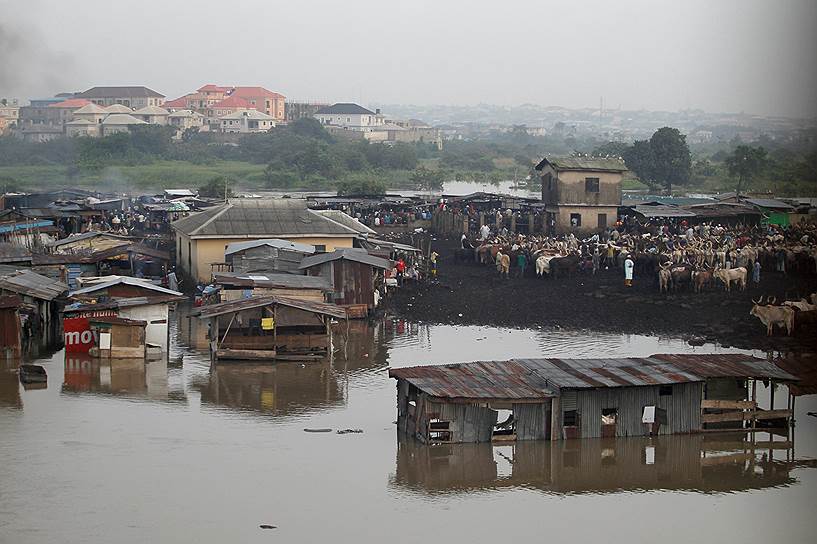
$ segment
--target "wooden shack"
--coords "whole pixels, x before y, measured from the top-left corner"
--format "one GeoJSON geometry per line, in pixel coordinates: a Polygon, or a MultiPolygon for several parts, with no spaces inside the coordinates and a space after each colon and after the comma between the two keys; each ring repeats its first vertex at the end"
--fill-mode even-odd
{"type": "Polygon", "coordinates": [[[22,346],[21,339],[21,322],[18,309],[23,301],[16,295],[7,295],[5,296],[0,296],[0,356],[6,359],[19,359],[21,355],[21,350],[22,346]]]}
{"type": "Polygon", "coordinates": [[[304,257],[315,254],[316,248],[312,245],[299,243],[281,239],[262,239],[230,243],[225,250],[225,261],[230,271],[240,273],[259,272],[303,274],[299,270],[299,266],[304,257]]]}
{"type": "Polygon", "coordinates": [[[24,269],[0,277],[0,295],[19,295],[22,302],[19,309],[23,323],[24,335],[37,340],[43,345],[48,346],[58,343],[62,337],[62,323],[58,316],[65,299],[64,296],[68,289],[66,284],[52,278],[24,269]]]}
{"type": "Polygon", "coordinates": [[[602,359],[524,359],[391,369],[389,375],[397,379],[398,399],[398,431],[426,443],[449,442],[486,442],[498,440],[555,440],[579,438],[641,436],[698,432],[728,423],[731,431],[754,430],[761,427],[787,427],[793,414],[790,397],[786,409],[775,409],[773,394],[768,410],[759,409],[756,396],[757,380],[792,382],[798,379],[764,360],[736,354],[732,355],[655,355],[645,358],[602,359]],[[498,423],[500,411],[506,412],[503,423],[498,423]]]}
{"type": "Polygon", "coordinates": [[[221,287],[220,298],[221,302],[256,296],[276,295],[295,298],[317,302],[326,302],[327,294],[332,291],[331,285],[325,278],[290,274],[250,273],[223,272],[214,274],[214,285],[221,287]]]}
{"type": "Polygon", "coordinates": [[[330,322],[332,318],[342,319],[346,317],[345,310],[335,305],[314,302],[289,297],[273,296],[263,296],[225,302],[204,306],[199,309],[199,318],[209,321],[209,335],[211,362],[227,360],[319,360],[331,354],[331,331],[330,322]]]}
{"type": "Polygon", "coordinates": [[[90,349],[89,353],[92,357],[122,359],[133,358],[144,359],[146,354],[146,328],[147,322],[111,316],[89,318],[89,323],[96,344],[90,349]]]}
{"type": "Polygon", "coordinates": [[[392,269],[392,263],[385,259],[369,255],[366,250],[358,248],[348,248],[327,253],[319,254],[304,258],[299,268],[309,275],[324,278],[332,284],[332,302],[348,309],[350,319],[366,317],[376,306],[375,292],[384,282],[385,272],[392,269]]]}

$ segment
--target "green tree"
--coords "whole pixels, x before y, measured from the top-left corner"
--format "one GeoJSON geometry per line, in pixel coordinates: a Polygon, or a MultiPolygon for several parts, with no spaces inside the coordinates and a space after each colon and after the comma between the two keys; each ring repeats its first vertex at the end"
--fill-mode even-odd
{"type": "Polygon", "coordinates": [[[344,196],[354,195],[363,196],[381,195],[386,193],[386,187],[383,181],[371,174],[354,174],[346,177],[336,185],[338,194],[344,196]]]}
{"type": "Polygon", "coordinates": [[[648,140],[637,140],[623,153],[623,158],[627,167],[638,176],[641,181],[646,184],[652,186],[654,185],[654,157],[652,149],[648,140]]]}
{"type": "Polygon", "coordinates": [[[726,157],[725,162],[730,176],[737,179],[737,184],[735,189],[736,195],[740,195],[742,189],[746,188],[757,175],[763,172],[768,164],[767,151],[762,147],[755,148],[747,145],[739,145],[726,157]]]}
{"type": "Polygon", "coordinates": [[[684,185],[689,181],[692,163],[690,151],[686,141],[686,137],[678,129],[669,127],[662,127],[653,134],[650,140],[650,146],[653,156],[653,181],[664,186],[668,194],[672,194],[672,185],[684,185]]]}
{"type": "Polygon", "coordinates": [[[235,196],[230,187],[231,183],[225,176],[218,176],[211,179],[204,185],[200,186],[198,190],[199,196],[221,199],[235,196]]]}
{"type": "Polygon", "coordinates": [[[419,190],[424,191],[438,191],[442,189],[444,178],[443,173],[438,170],[432,170],[421,165],[412,172],[410,179],[415,187],[419,190]]]}

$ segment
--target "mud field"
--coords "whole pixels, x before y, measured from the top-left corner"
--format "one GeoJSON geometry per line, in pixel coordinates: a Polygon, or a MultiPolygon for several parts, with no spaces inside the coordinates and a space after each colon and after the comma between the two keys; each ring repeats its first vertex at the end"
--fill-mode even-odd
{"type": "Polygon", "coordinates": [[[439,280],[416,285],[408,283],[389,299],[388,311],[409,320],[445,324],[458,324],[529,328],[563,328],[631,334],[668,335],[690,338],[691,343],[706,341],[739,348],[787,351],[814,351],[817,347],[817,330],[813,327],[800,327],[791,338],[776,329],[774,337],[767,338],[765,328],[757,318],[749,315],[752,305],[751,299],[761,296],[776,296],[778,301],[805,295],[817,291],[817,276],[789,277],[764,270],[759,289],[750,284],[748,291],[726,293],[721,286],[699,294],[689,290],[666,294],[659,293],[657,278],[635,277],[633,288],[623,286],[623,270],[601,270],[597,275],[577,273],[570,277],[555,279],[539,279],[530,266],[524,278],[514,278],[514,267],[510,279],[499,278],[493,267],[471,263],[455,263],[453,256],[460,240],[434,240],[433,247],[440,255],[439,280]]]}

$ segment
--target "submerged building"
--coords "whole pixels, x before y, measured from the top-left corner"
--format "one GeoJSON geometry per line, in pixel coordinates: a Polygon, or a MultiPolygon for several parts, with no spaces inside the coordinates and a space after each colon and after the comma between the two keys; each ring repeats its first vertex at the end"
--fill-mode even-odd
{"type": "Polygon", "coordinates": [[[559,440],[577,438],[642,436],[656,434],[691,433],[713,428],[743,429],[745,425],[787,427],[792,416],[791,397],[785,409],[774,410],[774,396],[768,410],[758,410],[755,394],[755,381],[792,382],[798,379],[765,360],[743,355],[655,355],[643,358],[599,359],[523,359],[390,369],[389,376],[398,380],[398,432],[428,443],[487,442],[501,440],[559,440]]]}

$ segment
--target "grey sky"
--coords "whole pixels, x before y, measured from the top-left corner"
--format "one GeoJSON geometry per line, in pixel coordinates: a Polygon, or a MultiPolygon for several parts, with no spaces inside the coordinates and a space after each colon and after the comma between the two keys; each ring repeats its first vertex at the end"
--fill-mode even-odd
{"type": "Polygon", "coordinates": [[[602,95],[608,108],[676,110],[686,108],[797,116],[817,116],[817,3],[813,0],[614,0],[553,2],[540,0],[471,1],[459,0],[315,0],[165,1],[144,0],[140,2],[88,1],[0,0],[0,96],[35,97],[107,84],[143,84],[174,98],[205,83],[262,85],[294,99],[424,104],[527,103],[597,108],[602,95]]]}

